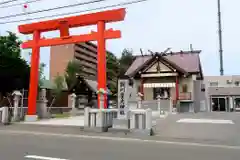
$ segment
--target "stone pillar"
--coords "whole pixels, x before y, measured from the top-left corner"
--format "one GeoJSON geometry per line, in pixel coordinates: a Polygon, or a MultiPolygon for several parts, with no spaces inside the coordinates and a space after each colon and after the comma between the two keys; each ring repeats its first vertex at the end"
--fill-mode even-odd
{"type": "Polygon", "coordinates": [[[39,118],[48,118],[50,117],[47,109],[47,103],[48,101],[46,97],[47,96],[47,92],[46,89],[41,89],[39,97],[39,102],[38,100],[39,104],[39,118]]]}
{"type": "Polygon", "coordinates": [[[149,129],[149,132],[152,128],[152,111],[149,107],[146,111],[146,115],[144,116],[146,116],[145,121],[146,119],[146,126],[145,126],[148,131],[149,129]]]}
{"type": "Polygon", "coordinates": [[[234,111],[234,107],[233,98],[231,95],[229,98],[229,111],[227,112],[233,112],[234,111]]]}
{"type": "Polygon", "coordinates": [[[90,125],[90,120],[89,122],[90,118],[90,112],[89,114],[90,110],[90,109],[91,108],[87,107],[85,108],[84,109],[84,127],[89,127],[90,125]]]}
{"type": "Polygon", "coordinates": [[[100,110],[104,109],[104,93],[99,93],[100,95],[100,107],[99,108],[100,110]]]}
{"type": "Polygon", "coordinates": [[[19,102],[22,95],[20,92],[21,91],[14,91],[12,95],[14,96],[14,100],[13,98],[14,102],[14,103],[13,107],[14,105],[13,116],[13,121],[19,121],[20,120],[19,113],[19,102]]]}
{"type": "Polygon", "coordinates": [[[9,115],[10,117],[9,112],[9,108],[7,107],[2,107],[0,112],[1,112],[0,116],[1,115],[0,119],[1,117],[1,122],[5,125],[9,124],[10,122],[9,115]]]}
{"type": "Polygon", "coordinates": [[[137,108],[140,109],[142,108],[142,98],[140,94],[137,98],[137,108]]]}
{"type": "Polygon", "coordinates": [[[108,124],[106,117],[105,119],[106,115],[105,115],[106,113],[104,111],[104,95],[105,93],[98,92],[100,93],[98,93],[100,96],[100,103],[99,110],[96,115],[96,125],[97,129],[101,130],[99,131],[104,131],[106,126],[107,126],[107,122],[108,124]]]}
{"type": "Polygon", "coordinates": [[[72,110],[71,108],[71,114],[72,116],[76,116],[77,112],[76,103],[76,95],[77,94],[73,93],[70,95],[71,101],[71,106],[72,110]]]}
{"type": "Polygon", "coordinates": [[[161,98],[159,94],[157,97],[157,104],[159,113],[161,113],[161,98]]]}
{"type": "Polygon", "coordinates": [[[136,129],[136,114],[132,114],[131,116],[130,123],[130,129],[136,129]]]}
{"type": "Polygon", "coordinates": [[[141,129],[139,130],[145,129],[144,126],[145,126],[145,122],[144,119],[146,115],[144,114],[140,114],[136,115],[138,116],[138,129],[141,129]]]}
{"type": "Polygon", "coordinates": [[[170,96],[170,103],[169,114],[172,114],[173,112],[173,100],[170,96]]]}
{"type": "Polygon", "coordinates": [[[96,127],[98,128],[102,128],[107,125],[104,124],[104,114],[103,110],[100,109],[97,114],[96,117],[96,127]]]}

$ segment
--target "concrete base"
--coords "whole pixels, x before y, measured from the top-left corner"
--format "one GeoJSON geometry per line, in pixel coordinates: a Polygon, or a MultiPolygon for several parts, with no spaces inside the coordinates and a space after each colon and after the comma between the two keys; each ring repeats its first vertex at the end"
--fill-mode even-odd
{"type": "Polygon", "coordinates": [[[165,118],[167,116],[165,114],[163,115],[160,114],[160,118],[165,118]]]}
{"type": "Polygon", "coordinates": [[[19,122],[20,121],[20,117],[19,116],[15,116],[13,117],[12,118],[12,122],[19,122]]]}
{"type": "Polygon", "coordinates": [[[108,132],[115,133],[130,133],[130,129],[124,129],[114,128],[110,128],[109,127],[108,132]]]}
{"type": "Polygon", "coordinates": [[[80,131],[81,130],[88,132],[93,132],[97,133],[108,132],[108,127],[80,127],[80,131]]]}
{"type": "Polygon", "coordinates": [[[124,130],[128,130],[130,127],[130,119],[120,118],[117,118],[113,119],[113,124],[112,128],[117,129],[124,130]]]}
{"type": "Polygon", "coordinates": [[[71,116],[77,116],[78,110],[77,108],[72,108],[72,110],[70,112],[71,116]]]}
{"type": "Polygon", "coordinates": [[[26,115],[25,117],[25,121],[28,122],[34,122],[38,120],[38,116],[36,115],[26,115]]]}
{"type": "Polygon", "coordinates": [[[154,136],[154,130],[152,129],[147,129],[143,130],[139,129],[131,129],[130,132],[137,135],[150,136],[154,136]]]}

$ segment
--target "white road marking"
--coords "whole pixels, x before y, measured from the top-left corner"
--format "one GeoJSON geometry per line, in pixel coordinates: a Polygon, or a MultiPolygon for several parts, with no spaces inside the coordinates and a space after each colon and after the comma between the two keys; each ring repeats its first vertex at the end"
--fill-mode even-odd
{"type": "Polygon", "coordinates": [[[39,160],[69,160],[67,159],[63,159],[50,157],[46,157],[34,155],[28,155],[23,158],[25,158],[39,160]]]}
{"type": "Polygon", "coordinates": [[[231,120],[223,120],[209,119],[181,119],[176,122],[178,123],[203,123],[218,124],[233,124],[235,123],[231,120]]]}
{"type": "Polygon", "coordinates": [[[67,138],[91,139],[106,140],[118,141],[131,142],[149,143],[166,144],[176,145],[185,146],[205,147],[217,148],[228,149],[235,149],[240,150],[240,146],[221,145],[216,145],[199,143],[183,142],[168,141],[154,140],[148,140],[133,138],[125,138],[115,137],[97,136],[82,135],[68,134],[63,134],[51,133],[37,132],[25,131],[7,130],[2,130],[1,129],[0,134],[5,134],[10,135],[8,134],[17,135],[25,135],[44,136],[53,136],[67,138]]]}

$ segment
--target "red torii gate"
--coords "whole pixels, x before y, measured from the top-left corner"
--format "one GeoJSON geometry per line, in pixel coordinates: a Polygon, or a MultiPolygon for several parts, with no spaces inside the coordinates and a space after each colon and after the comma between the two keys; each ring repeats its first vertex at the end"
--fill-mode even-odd
{"type": "MultiPolygon", "coordinates": [[[[75,16],[46,21],[39,22],[35,23],[20,25],[18,26],[19,32],[23,34],[33,34],[33,40],[28,41],[23,43],[22,46],[23,49],[32,48],[31,64],[30,79],[29,93],[28,102],[28,116],[36,116],[36,104],[38,89],[38,82],[39,74],[38,74],[40,54],[40,47],[59,45],[75,43],[91,41],[97,41],[98,51],[97,57],[98,65],[97,70],[98,74],[98,89],[102,88],[106,90],[106,56],[105,39],[115,39],[121,37],[121,31],[117,30],[110,29],[106,30],[106,23],[116,22],[119,21],[123,21],[126,13],[124,8],[119,9],[111,10],[106,11],[75,16]],[[90,25],[97,25],[97,32],[92,31],[91,33],[80,35],[69,35],[69,29],[76,27],[88,26],[90,25]],[[60,37],[56,38],[46,39],[41,37],[41,32],[60,30],[60,37]]],[[[106,107],[106,96],[105,94],[104,107],[106,107]]],[[[100,97],[98,94],[98,104],[100,104],[100,97]]]]}

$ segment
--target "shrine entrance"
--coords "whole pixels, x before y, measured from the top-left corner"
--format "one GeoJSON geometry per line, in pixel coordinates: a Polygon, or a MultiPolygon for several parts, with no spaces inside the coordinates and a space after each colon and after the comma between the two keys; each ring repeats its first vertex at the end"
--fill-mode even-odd
{"type": "MultiPolygon", "coordinates": [[[[98,51],[97,59],[98,63],[98,90],[103,88],[106,92],[106,45],[105,43],[106,39],[115,39],[121,37],[121,31],[117,30],[110,29],[106,29],[106,23],[116,22],[119,21],[123,21],[126,13],[124,8],[119,9],[111,10],[100,12],[87,14],[83,15],[57,19],[53,20],[38,22],[36,23],[26,24],[18,26],[19,32],[23,34],[33,34],[33,39],[23,43],[22,46],[23,49],[30,48],[32,49],[31,63],[30,80],[28,106],[27,119],[32,120],[36,120],[36,103],[38,91],[38,80],[39,76],[38,74],[40,55],[40,47],[59,45],[91,41],[97,41],[98,51]],[[89,26],[91,25],[97,25],[97,32],[92,31],[91,33],[80,35],[70,35],[69,30],[71,28],[89,26]],[[60,37],[54,38],[49,39],[41,38],[41,33],[50,31],[60,31],[60,37]]],[[[107,108],[106,93],[104,96],[104,108],[107,108]]],[[[100,95],[98,95],[98,107],[100,107],[100,95]]]]}

